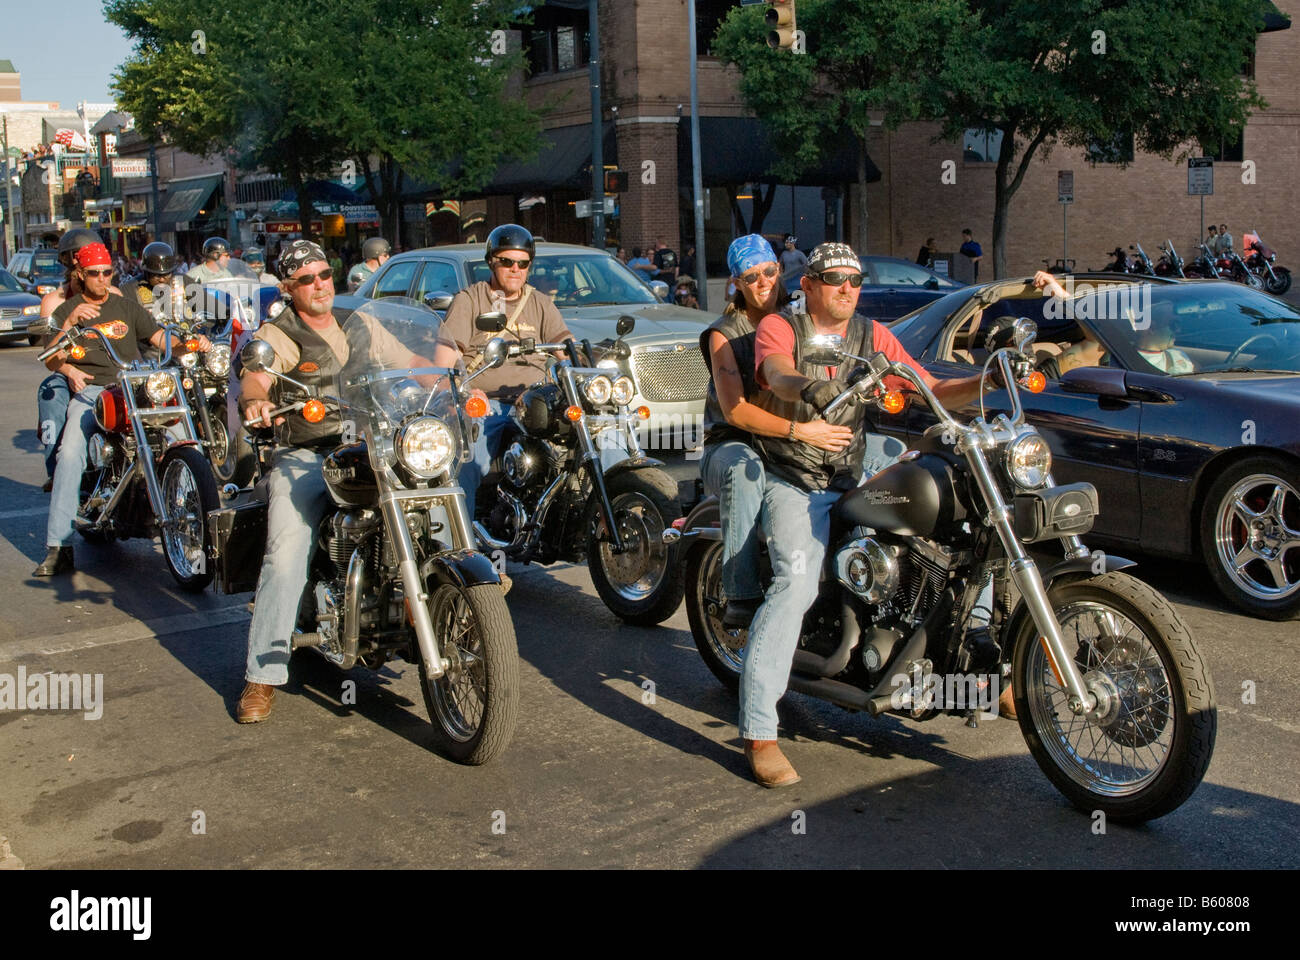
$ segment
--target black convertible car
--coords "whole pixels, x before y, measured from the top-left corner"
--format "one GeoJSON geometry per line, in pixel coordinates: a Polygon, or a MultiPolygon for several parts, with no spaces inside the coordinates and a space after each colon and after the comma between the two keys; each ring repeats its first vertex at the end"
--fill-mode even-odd
{"type": "MultiPolygon", "coordinates": [[[[1231,282],[1165,281],[1118,275],[1076,275],[1067,281],[1068,298],[1046,297],[1025,278],[962,288],[900,319],[890,327],[909,352],[937,377],[970,376],[983,362],[984,333],[998,316],[1028,316],[1040,325],[1034,348],[1049,379],[1043,393],[1022,392],[1027,415],[1048,441],[1055,456],[1054,476],[1059,483],[1088,480],[1098,488],[1101,510],[1092,535],[1151,554],[1203,560],[1224,596],[1248,613],[1270,619],[1290,619],[1300,612],[1300,311],[1279,299],[1231,282]]],[[[898,416],[879,415],[881,429],[912,444],[934,419],[922,404],[911,404],[898,416]]],[[[985,409],[1009,409],[1005,392],[986,394],[985,409]]]]}

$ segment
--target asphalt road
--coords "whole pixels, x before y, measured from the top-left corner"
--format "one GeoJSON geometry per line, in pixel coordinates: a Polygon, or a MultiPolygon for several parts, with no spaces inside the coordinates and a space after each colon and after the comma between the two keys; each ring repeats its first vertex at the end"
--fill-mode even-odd
{"type": "Polygon", "coordinates": [[[522,683],[520,724],[511,748],[486,768],[462,768],[433,753],[415,667],[398,660],[376,673],[361,668],[344,675],[310,654],[297,663],[266,724],[237,726],[232,714],[242,683],[249,596],[185,595],[174,588],[156,544],[136,541],[101,547],[78,545],[76,575],[47,583],[30,578],[43,550],[46,503],[35,431],[34,391],[43,374],[30,348],[0,348],[0,576],[7,585],[0,614],[0,672],[103,674],[103,714],[0,710],[0,834],[12,850],[7,865],[33,868],[424,867],[991,867],[1174,868],[1290,867],[1300,842],[1298,625],[1258,622],[1226,610],[1203,573],[1187,565],[1145,560],[1139,571],[1175,601],[1210,664],[1220,703],[1218,749],[1203,785],[1179,811],[1140,828],[1109,825],[1104,835],[1065,802],[1032,762],[1015,723],[986,719],[974,730],[949,717],[921,724],[890,718],[874,721],[796,694],[782,702],[785,750],[805,779],[789,791],[764,791],[748,779],[735,725],[737,705],[706,669],[695,650],[683,610],[656,630],[624,627],[598,601],[584,567],[516,568],[509,603],[518,633],[522,683]],[[346,679],[356,681],[356,705],[343,703],[346,679]],[[1241,702],[1246,682],[1254,686],[1254,704],[1241,702]]]}

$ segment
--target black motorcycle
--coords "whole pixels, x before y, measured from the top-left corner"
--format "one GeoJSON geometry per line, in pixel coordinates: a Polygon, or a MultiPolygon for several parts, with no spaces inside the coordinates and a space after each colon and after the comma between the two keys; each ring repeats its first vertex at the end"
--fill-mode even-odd
{"type": "Polygon", "coordinates": [[[1128,256],[1125,253],[1121,248],[1117,247],[1107,255],[1113,258],[1101,270],[1107,272],[1128,273],[1132,271],[1128,256]]]}
{"type": "Polygon", "coordinates": [[[1164,245],[1160,246],[1161,256],[1155,265],[1155,275],[1165,277],[1185,277],[1184,268],[1184,260],[1176,252],[1171,240],[1167,239],[1164,245]]]}
{"type": "Polygon", "coordinates": [[[1150,276],[1157,276],[1156,267],[1139,243],[1135,243],[1128,248],[1135,251],[1130,272],[1136,274],[1150,276]]]}
{"type": "MultiPolygon", "coordinates": [[[[343,322],[353,350],[339,378],[339,396],[327,395],[271,370],[275,352],[267,341],[252,339],[240,352],[242,367],[275,376],[287,401],[272,417],[293,411],[315,424],[336,413],[342,424],[341,442],[324,457],[322,475],[336,509],[322,520],[293,648],[309,648],[344,670],[359,664],[376,670],[396,654],[418,665],[421,689],[440,750],[458,763],[482,764],[500,753],[512,738],[519,706],[518,656],[514,629],[494,564],[475,547],[463,492],[454,478],[470,446],[470,418],[477,413],[463,366],[387,369],[363,347],[379,326],[418,355],[434,360],[444,343],[438,338],[439,318],[423,308],[386,300],[370,302],[343,322]]],[[[210,517],[218,591],[232,594],[255,589],[268,530],[265,486],[259,482],[210,517]]],[[[504,342],[490,344],[485,371],[505,361],[504,342]]]]}
{"type": "MultiPolygon", "coordinates": [[[[819,599],[805,617],[788,688],[875,716],[891,712],[922,721],[943,713],[965,716],[973,727],[981,710],[995,712],[1002,678],[1010,676],[1021,731],[1040,769],[1077,807],[1125,822],[1145,821],[1172,812],[1194,791],[1209,765],[1217,724],[1212,680],[1186,625],[1157,591],[1120,571],[1134,564],[1122,557],[1090,553],[1079,538],[1090,529],[1099,507],[1091,484],[1053,485],[1050,450],[1036,430],[1026,424],[1016,387],[1007,391],[1012,413],[962,424],[954,420],[911,368],[883,357],[849,358],[835,337],[810,339],[804,353],[833,366],[851,359],[866,363],[857,381],[829,407],[881,398],[886,410],[902,409],[901,395],[880,397],[885,376],[903,377],[939,418],[913,451],[837,501],[819,599]],[[1064,546],[1065,560],[1040,573],[1024,546],[1056,539],[1064,546]],[[973,618],[983,587],[992,582],[993,608],[973,618]]],[[[723,628],[722,547],[717,500],[708,499],[668,535],[687,547],[687,611],[696,644],[711,672],[735,690],[748,633],[723,628]]],[[[1041,390],[1041,374],[1029,374],[1035,325],[1024,318],[991,331],[988,364],[997,364],[1009,385],[1021,375],[1041,390]]]]}
{"type": "MultiPolygon", "coordinates": [[[[635,389],[623,366],[631,353],[622,339],[633,329],[635,318],[624,316],[617,321],[617,339],[598,361],[590,343],[541,344],[530,339],[508,345],[509,360],[523,362],[549,354],[545,379],[522,393],[514,405],[494,471],[485,478],[479,492],[474,528],[483,549],[520,563],[587,562],[595,589],[606,606],[627,623],[656,625],[675,613],[684,592],[683,573],[674,549],[663,542],[662,533],[681,513],[677,484],[665,471],[663,462],[643,456],[636,434],[636,423],[649,415],[648,409],[627,410],[635,389]]],[[[505,314],[484,314],[476,321],[482,331],[497,332],[504,328],[505,314]]]]}

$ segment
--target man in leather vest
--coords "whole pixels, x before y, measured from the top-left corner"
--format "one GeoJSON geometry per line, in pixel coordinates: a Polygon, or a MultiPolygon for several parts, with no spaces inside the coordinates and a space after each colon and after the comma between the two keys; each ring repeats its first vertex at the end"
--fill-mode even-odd
{"type": "MultiPolygon", "coordinates": [[[[845,450],[823,450],[795,438],[754,437],[767,473],[762,516],[774,578],[750,628],[740,687],[740,730],[747,758],[758,782],[770,788],[794,784],[800,779],[777,745],[777,702],[784,693],[804,615],[816,599],[830,531],[830,510],[842,494],[857,484],[862,462],[864,433],[870,429],[860,405],[846,404],[828,418],[829,423],[852,426],[855,438],[845,450]]],[[[758,384],[772,391],[766,409],[792,423],[814,420],[849,384],[849,365],[827,368],[803,358],[804,340],[815,334],[843,335],[845,352],[865,357],[877,350],[914,368],[948,409],[957,409],[979,396],[979,376],[939,381],[924,372],[886,328],[855,312],[862,275],[860,259],[846,243],[824,243],[813,249],[802,284],[807,314],[790,307],[762,318],[757,329],[755,359],[758,384]]],[[[887,377],[887,388],[904,388],[905,380],[887,377]]]]}
{"type": "MultiPolygon", "coordinates": [[[[336,411],[313,425],[296,412],[277,417],[272,425],[271,414],[279,405],[279,382],[266,372],[242,372],[240,403],[245,420],[261,419],[264,426],[275,426],[280,444],[267,478],[268,506],[266,550],[258,582],[249,636],[245,687],[236,710],[238,723],[258,722],[269,717],[276,687],[287,683],[291,641],[316,542],[316,529],[331,505],[320,469],[324,454],[339,444],[343,425],[336,411]]],[[[259,328],[256,337],[271,343],[277,355],[273,369],[303,384],[337,395],[334,384],[353,348],[373,350],[391,368],[434,365],[413,353],[376,324],[361,336],[349,336],[365,318],[349,318],[351,311],[334,305],[333,273],[323,249],[312,241],[298,240],[283,246],[276,267],[291,301],[289,306],[259,328]]]]}

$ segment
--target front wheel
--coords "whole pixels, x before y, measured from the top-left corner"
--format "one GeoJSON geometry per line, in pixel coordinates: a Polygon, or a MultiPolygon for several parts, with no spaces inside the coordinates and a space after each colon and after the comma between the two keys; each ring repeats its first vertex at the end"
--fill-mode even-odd
{"type": "Polygon", "coordinates": [[[497,756],[510,743],[517,722],[519,690],[518,653],[513,623],[498,584],[467,586],[430,583],[428,601],[434,632],[442,657],[450,664],[443,676],[433,681],[413,639],[422,692],[440,752],[459,764],[480,765],[497,756]]]}
{"type": "Polygon", "coordinates": [[[164,515],[159,518],[163,551],[169,570],[179,586],[188,592],[202,592],[212,580],[214,573],[208,562],[208,514],[220,506],[216,486],[209,461],[193,446],[183,446],[173,450],[164,457],[161,470],[161,488],[164,515]]]}
{"type": "Polygon", "coordinates": [[[608,538],[597,498],[593,496],[587,515],[587,557],[592,580],[598,594],[607,607],[628,624],[654,626],[672,616],[682,601],[685,585],[678,549],[663,543],[662,532],[681,515],[675,482],[660,469],[643,469],[619,473],[607,479],[607,491],[616,523],[626,549],[621,553],[616,552],[608,538]]]}
{"type": "Polygon", "coordinates": [[[1079,809],[1091,813],[1100,810],[1116,822],[1133,823],[1159,818],[1180,806],[1197,787],[1210,763],[1218,724],[1211,677],[1185,624],[1166,600],[1150,587],[1125,574],[1112,572],[1102,576],[1055,584],[1048,595],[1067,647],[1090,690],[1101,700],[1101,716],[1094,722],[1069,710],[1069,698],[1033,622],[1027,618],[1015,640],[1012,681],[1019,724],[1034,759],[1053,784],[1079,809]]]}
{"type": "Polygon", "coordinates": [[[1272,267],[1273,276],[1265,279],[1265,287],[1268,294],[1281,295],[1287,292],[1291,285],[1291,274],[1288,268],[1282,267],[1272,267]]]}

